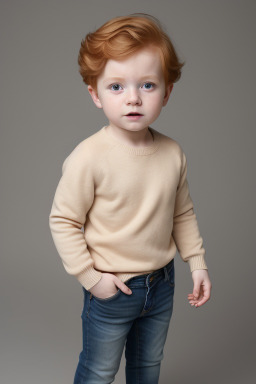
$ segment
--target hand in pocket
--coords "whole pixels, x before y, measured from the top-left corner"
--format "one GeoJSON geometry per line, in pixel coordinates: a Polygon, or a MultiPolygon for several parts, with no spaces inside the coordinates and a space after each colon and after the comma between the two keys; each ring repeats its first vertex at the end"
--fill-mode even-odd
{"type": "Polygon", "coordinates": [[[132,292],[123,282],[114,275],[109,273],[102,273],[102,276],[100,281],[94,286],[89,290],[92,294],[92,295],[101,299],[105,299],[109,298],[117,293],[118,289],[119,289],[124,293],[128,295],[130,295],[132,292]]]}

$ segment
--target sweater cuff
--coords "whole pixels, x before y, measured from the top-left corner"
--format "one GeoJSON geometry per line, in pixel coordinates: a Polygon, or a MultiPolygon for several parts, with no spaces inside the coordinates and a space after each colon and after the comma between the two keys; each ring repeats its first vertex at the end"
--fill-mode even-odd
{"type": "Polygon", "coordinates": [[[198,255],[200,256],[194,256],[189,258],[188,261],[190,267],[190,271],[193,272],[194,270],[207,269],[208,269],[203,255],[198,255]]]}
{"type": "Polygon", "coordinates": [[[78,275],[77,276],[78,281],[79,281],[86,290],[89,290],[95,285],[99,282],[102,276],[102,273],[96,270],[92,267],[89,269],[87,269],[78,275]]]}

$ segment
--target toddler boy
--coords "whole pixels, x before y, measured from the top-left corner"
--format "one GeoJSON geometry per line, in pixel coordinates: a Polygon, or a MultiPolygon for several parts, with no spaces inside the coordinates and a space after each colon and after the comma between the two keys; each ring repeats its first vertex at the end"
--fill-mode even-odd
{"type": "Polygon", "coordinates": [[[136,14],[112,19],[82,41],[78,59],[81,75],[96,106],[102,108],[108,120],[108,124],[78,144],[63,163],[62,175],[56,190],[49,219],[50,226],[54,242],[67,272],[76,277],[82,286],[84,294],[84,305],[82,313],[83,337],[83,349],[80,355],[74,381],[75,384],[105,384],[113,382],[125,346],[126,366],[126,384],[154,384],[158,382],[164,346],[172,313],[175,281],[174,272],[174,258],[177,248],[182,259],[189,264],[194,284],[193,292],[187,296],[190,304],[198,308],[210,298],[211,285],[204,257],[205,253],[188,187],[186,157],[180,145],[174,140],[151,127],[167,103],[175,82],[180,78],[182,67],[172,43],[155,18],[144,14],[136,14]]]}

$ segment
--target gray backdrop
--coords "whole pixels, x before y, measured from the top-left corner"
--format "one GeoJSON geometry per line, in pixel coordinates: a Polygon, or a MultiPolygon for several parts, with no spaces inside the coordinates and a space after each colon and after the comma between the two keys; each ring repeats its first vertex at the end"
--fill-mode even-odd
{"type": "MultiPolygon", "coordinates": [[[[110,18],[135,12],[146,12],[158,17],[169,33],[182,59],[186,61],[181,80],[175,85],[168,104],[161,116],[152,126],[175,139],[182,145],[188,160],[188,181],[206,251],[206,259],[213,285],[212,300],[200,309],[191,308],[187,301],[187,295],[193,288],[188,266],[176,255],[176,291],[174,312],[166,346],[160,383],[185,384],[252,384],[256,380],[255,355],[255,234],[255,67],[255,30],[256,2],[247,0],[214,0],[140,1],[96,0],[92,1],[42,0],[0,0],[1,54],[1,146],[0,153],[1,175],[1,267],[0,287],[1,303],[0,382],[6,384],[68,384],[72,383],[82,342],[81,331],[82,289],[77,280],[66,273],[53,243],[48,224],[48,217],[64,159],[78,143],[101,128],[106,122],[103,114],[94,105],[78,72],[77,57],[82,38],[110,18]]],[[[125,383],[123,361],[115,383],[125,383]]]]}

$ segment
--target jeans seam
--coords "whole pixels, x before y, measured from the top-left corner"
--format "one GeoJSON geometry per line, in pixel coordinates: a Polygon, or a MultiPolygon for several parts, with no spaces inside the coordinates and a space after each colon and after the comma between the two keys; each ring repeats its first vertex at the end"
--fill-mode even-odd
{"type": "MultiPolygon", "coordinates": [[[[89,315],[91,304],[91,294],[88,301],[87,311],[86,314],[86,318],[83,319],[84,322],[87,322],[87,326],[85,328],[85,341],[86,339],[85,346],[85,356],[84,363],[86,367],[88,361],[89,355],[89,328],[90,320],[89,315]]],[[[84,348],[83,349],[84,351],[84,348]]]]}
{"type": "Polygon", "coordinates": [[[89,316],[91,304],[92,295],[90,294],[88,306],[87,311],[86,317],[89,318],[89,316]]]}
{"type": "Polygon", "coordinates": [[[168,275],[169,284],[171,288],[174,288],[175,286],[175,269],[174,265],[173,265],[168,275]],[[171,271],[173,274],[173,283],[171,283],[170,276],[171,271]]]}
{"type": "Polygon", "coordinates": [[[139,361],[139,348],[140,350],[139,341],[139,332],[138,321],[136,321],[136,340],[137,338],[136,346],[137,344],[136,353],[136,384],[139,384],[140,380],[139,375],[138,363],[139,361]]]}
{"type": "Polygon", "coordinates": [[[85,363],[85,367],[87,364],[89,352],[89,347],[88,343],[89,345],[88,340],[89,342],[88,338],[89,339],[88,335],[89,333],[89,318],[88,321],[88,326],[86,328],[86,352],[85,363]]]}

